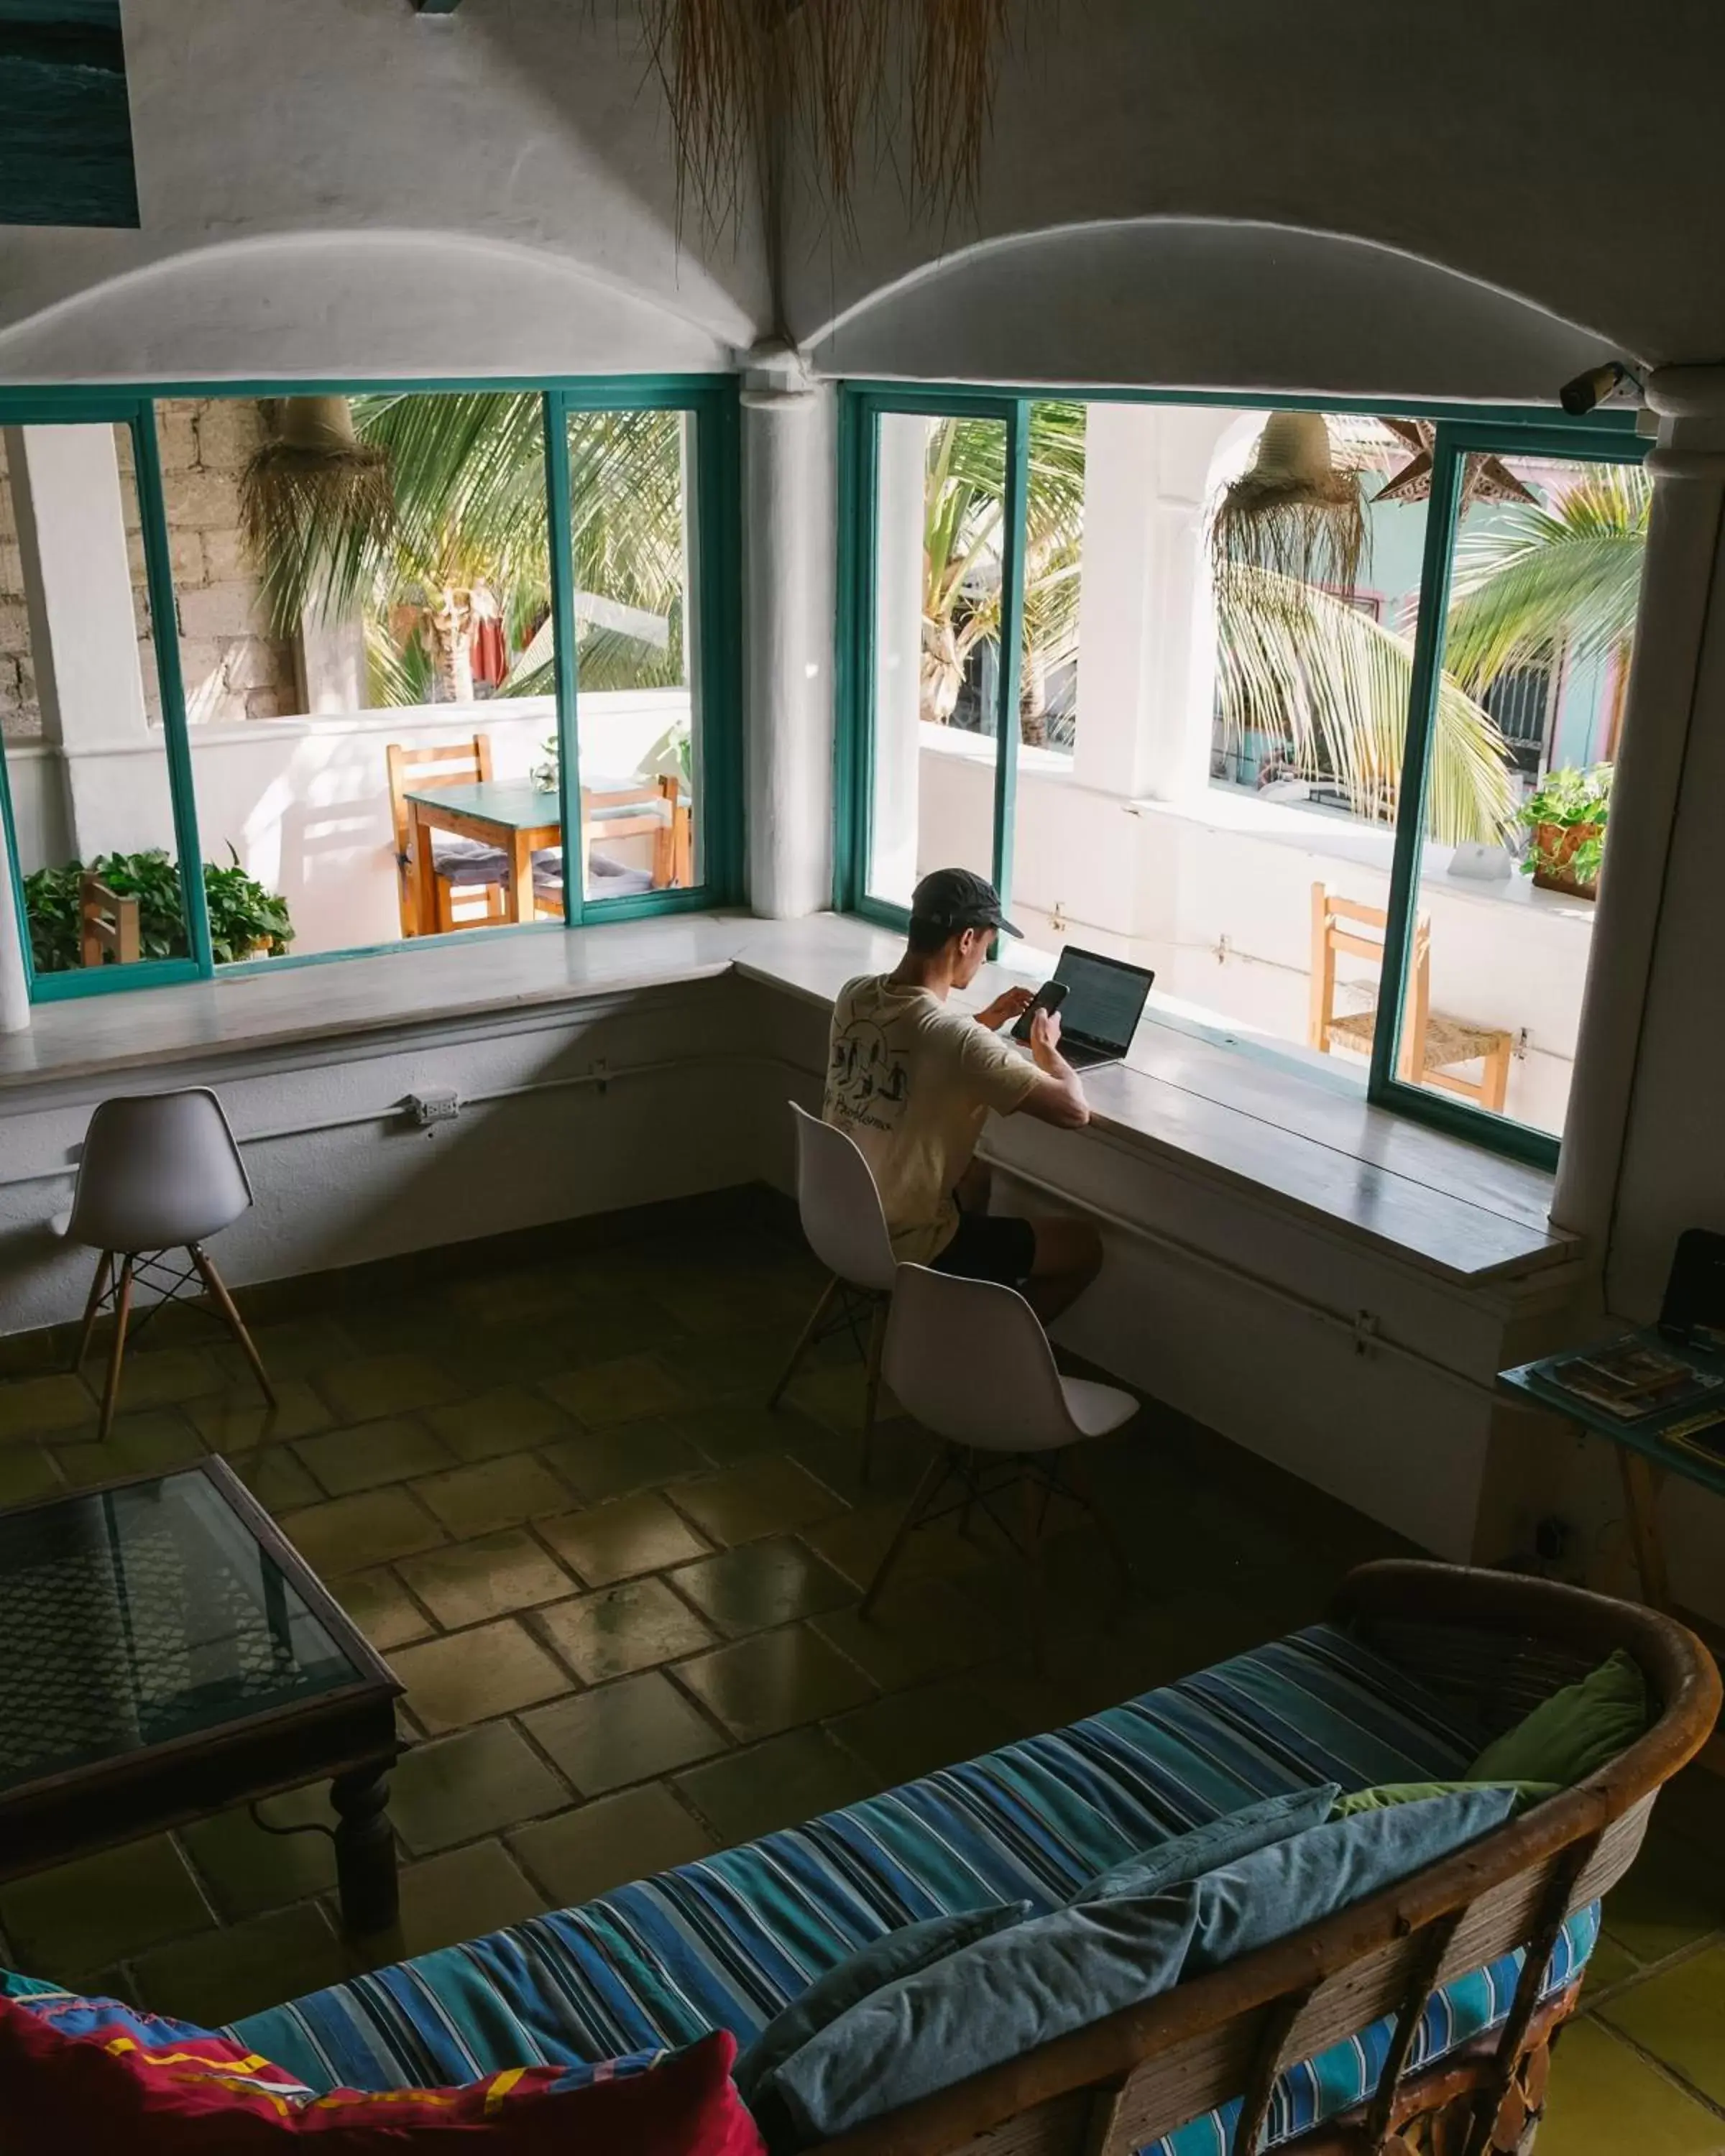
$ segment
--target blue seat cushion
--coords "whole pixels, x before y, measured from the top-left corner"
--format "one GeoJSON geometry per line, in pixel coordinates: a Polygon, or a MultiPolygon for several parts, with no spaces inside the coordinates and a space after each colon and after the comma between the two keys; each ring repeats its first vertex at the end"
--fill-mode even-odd
{"type": "MultiPolygon", "coordinates": [[[[727,2027],[746,2047],[796,1996],[858,1949],[910,1923],[1021,1899],[1044,1914],[1111,1866],[1259,1799],[1333,1782],[1348,1789],[1377,1783],[1459,1778],[1484,1740],[1400,1668],[1342,1630],[1319,1625],[1053,1733],[1032,1738],[783,1832],[480,1939],[362,1977],[235,2025],[248,2046],[318,2087],[445,2086],[504,2066],[593,2061],[685,2043],[711,2027],[727,2027]]],[[[1386,2052],[1389,2020],[1282,2076],[1272,2107],[1270,2146],[1359,2099],[1386,2052]]],[[[1520,1958],[1510,1955],[1435,1996],[1415,2046],[1416,2064],[1441,2055],[1502,2019],[1513,1993],[1520,1958]]],[[[1572,1918],[1545,1972],[1548,1989],[1567,1984],[1592,1948],[1598,1920],[1591,1910],[1572,1918]]],[[[1211,2156],[1223,2112],[1156,2145],[1156,2156],[1211,2156]]]]}

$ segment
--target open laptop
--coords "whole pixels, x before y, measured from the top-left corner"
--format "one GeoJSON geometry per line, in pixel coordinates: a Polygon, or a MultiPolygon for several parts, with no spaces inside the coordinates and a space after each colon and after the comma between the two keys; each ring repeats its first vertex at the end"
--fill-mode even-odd
{"type": "Polygon", "coordinates": [[[1130,1048],[1155,976],[1153,971],[1069,946],[1063,950],[1052,978],[1068,990],[1060,1008],[1061,1055],[1075,1070],[1086,1070],[1122,1060],[1130,1048]]]}

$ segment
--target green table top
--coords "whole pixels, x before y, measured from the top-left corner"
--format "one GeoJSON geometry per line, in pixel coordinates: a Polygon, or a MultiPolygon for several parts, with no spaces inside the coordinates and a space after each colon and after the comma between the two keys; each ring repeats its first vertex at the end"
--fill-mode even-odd
{"type": "Polygon", "coordinates": [[[0,1514],[0,1794],[284,1708],[372,1676],[310,1607],[292,1576],[213,1474],[199,1469],[24,1507],[0,1514]]]}
{"type": "MultiPolygon", "coordinates": [[[[1632,1421],[1619,1419],[1599,1404],[1569,1392],[1549,1377],[1552,1368],[1589,1350],[1572,1349],[1499,1373],[1499,1385],[1593,1433],[1648,1458],[1671,1472],[1725,1496],[1725,1464],[1713,1462],[1666,1438],[1665,1433],[1674,1426],[1694,1425],[1711,1411],[1707,1401],[1692,1401],[1632,1421]]],[[[1725,1354],[1676,1342],[1651,1327],[1594,1344],[1599,1349],[1630,1337],[1691,1364],[1700,1373],[1725,1377],[1725,1354]]],[[[1714,1414],[1725,1430],[1725,1388],[1721,1388],[1714,1414]]]]}
{"type": "Polygon", "coordinates": [[[545,829],[561,825],[561,802],[557,793],[539,789],[528,780],[502,781],[494,780],[408,791],[406,798],[434,808],[439,808],[512,829],[545,829]]]}

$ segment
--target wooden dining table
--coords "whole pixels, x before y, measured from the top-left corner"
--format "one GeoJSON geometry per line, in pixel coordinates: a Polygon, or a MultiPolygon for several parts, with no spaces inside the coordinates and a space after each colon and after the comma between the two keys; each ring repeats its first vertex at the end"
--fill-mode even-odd
{"type": "Polygon", "coordinates": [[[408,848],[418,914],[418,934],[430,936],[438,933],[436,880],[431,834],[436,829],[479,841],[503,853],[508,870],[505,896],[506,917],[511,923],[534,918],[532,860],[536,852],[562,844],[561,799],[557,792],[540,789],[529,780],[489,780],[408,791],[408,848]]]}
{"type": "MultiPolygon", "coordinates": [[[[485,780],[407,790],[403,797],[408,811],[408,847],[418,935],[439,933],[438,892],[431,833],[439,830],[477,841],[501,855],[504,863],[504,919],[511,923],[535,918],[533,856],[562,844],[561,796],[555,791],[542,789],[529,780],[485,780]]],[[[672,778],[644,783],[638,779],[602,778],[583,790],[588,843],[609,827],[622,837],[639,836],[654,825],[643,795],[655,783],[669,803],[652,803],[669,820],[664,868],[655,872],[655,886],[692,882],[692,811],[688,795],[672,778]]]]}

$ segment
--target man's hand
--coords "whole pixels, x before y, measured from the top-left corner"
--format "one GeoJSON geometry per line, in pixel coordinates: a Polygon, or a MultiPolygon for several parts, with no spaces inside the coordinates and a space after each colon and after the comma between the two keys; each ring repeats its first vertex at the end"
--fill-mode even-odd
{"type": "Polygon", "coordinates": [[[1034,1000],[1034,991],[1019,985],[1007,990],[988,1006],[976,1014],[976,1023],[992,1031],[997,1031],[1021,1015],[1034,1000]]]}
{"type": "Polygon", "coordinates": [[[1030,1045],[1033,1058],[1043,1070],[1065,1072],[1068,1067],[1058,1053],[1061,1031],[1061,1023],[1059,1013],[1040,1009],[1032,1022],[1030,1045]]]}

